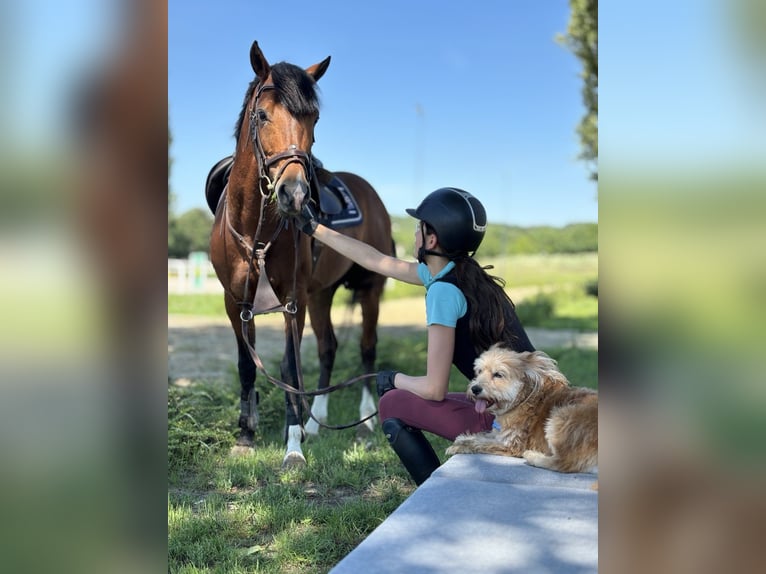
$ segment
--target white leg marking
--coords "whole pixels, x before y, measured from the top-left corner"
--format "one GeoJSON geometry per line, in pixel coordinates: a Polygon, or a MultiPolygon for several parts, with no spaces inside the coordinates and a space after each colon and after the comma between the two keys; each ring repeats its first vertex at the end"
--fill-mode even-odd
{"type": "MultiPolygon", "coordinates": [[[[359,410],[360,415],[360,419],[363,419],[375,412],[376,406],[373,398],[366,386],[362,386],[362,393],[359,410]]],[[[376,420],[377,417],[373,417],[364,423],[364,425],[371,433],[374,432],[376,420]]]]}
{"type": "Polygon", "coordinates": [[[306,461],[301,448],[301,437],[302,433],[300,425],[290,425],[288,428],[288,436],[286,453],[283,462],[283,468],[306,465],[306,461]]]}
{"type": "MultiPolygon", "coordinates": [[[[323,423],[327,421],[328,403],[328,395],[317,395],[314,399],[311,411],[314,417],[323,423]]],[[[308,435],[317,435],[320,427],[318,423],[310,417],[305,428],[308,435]]]]}

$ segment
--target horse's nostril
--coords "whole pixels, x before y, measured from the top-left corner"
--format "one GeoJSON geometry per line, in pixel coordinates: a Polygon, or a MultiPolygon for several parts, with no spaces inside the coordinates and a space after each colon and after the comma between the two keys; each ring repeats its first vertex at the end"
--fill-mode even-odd
{"type": "Polygon", "coordinates": [[[307,191],[300,182],[291,181],[287,181],[277,186],[277,195],[280,207],[284,211],[290,213],[296,213],[301,210],[307,191]]]}

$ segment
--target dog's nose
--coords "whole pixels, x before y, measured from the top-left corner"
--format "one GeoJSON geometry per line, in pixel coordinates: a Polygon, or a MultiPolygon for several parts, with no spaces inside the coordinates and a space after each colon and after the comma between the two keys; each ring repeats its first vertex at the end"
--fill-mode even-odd
{"type": "Polygon", "coordinates": [[[478,396],[482,391],[483,390],[481,386],[477,385],[473,385],[471,388],[471,391],[473,394],[478,396]]]}

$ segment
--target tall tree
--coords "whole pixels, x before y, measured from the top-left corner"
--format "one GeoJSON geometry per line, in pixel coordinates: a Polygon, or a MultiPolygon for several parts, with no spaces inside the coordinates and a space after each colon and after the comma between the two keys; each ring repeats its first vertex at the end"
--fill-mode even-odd
{"type": "Polygon", "coordinates": [[[586,111],[577,128],[582,148],[579,157],[585,161],[590,171],[590,177],[594,180],[598,179],[598,8],[598,0],[570,0],[570,17],[566,35],[559,36],[558,40],[570,49],[583,65],[580,75],[583,80],[582,96],[586,111]]]}
{"type": "Polygon", "coordinates": [[[176,217],[172,217],[169,221],[168,234],[168,257],[185,258],[193,251],[208,251],[210,235],[213,219],[209,211],[205,208],[193,208],[176,217]]]}
{"type": "Polygon", "coordinates": [[[168,212],[169,218],[172,217],[172,206],[174,197],[170,185],[170,174],[172,163],[172,158],[170,154],[170,150],[172,142],[172,137],[169,124],[168,125],[168,212]]]}

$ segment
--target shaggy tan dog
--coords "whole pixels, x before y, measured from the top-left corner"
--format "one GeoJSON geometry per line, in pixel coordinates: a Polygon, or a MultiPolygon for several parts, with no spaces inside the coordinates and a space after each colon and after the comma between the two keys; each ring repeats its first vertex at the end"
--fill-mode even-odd
{"type": "Polygon", "coordinates": [[[539,351],[518,353],[496,344],[482,354],[475,362],[475,377],[468,385],[467,396],[474,400],[477,413],[487,411],[495,415],[495,423],[501,427],[486,433],[459,435],[446,454],[483,453],[522,457],[531,465],[561,472],[592,472],[597,470],[598,432],[598,396],[595,390],[571,386],[550,357],[539,351]]]}

